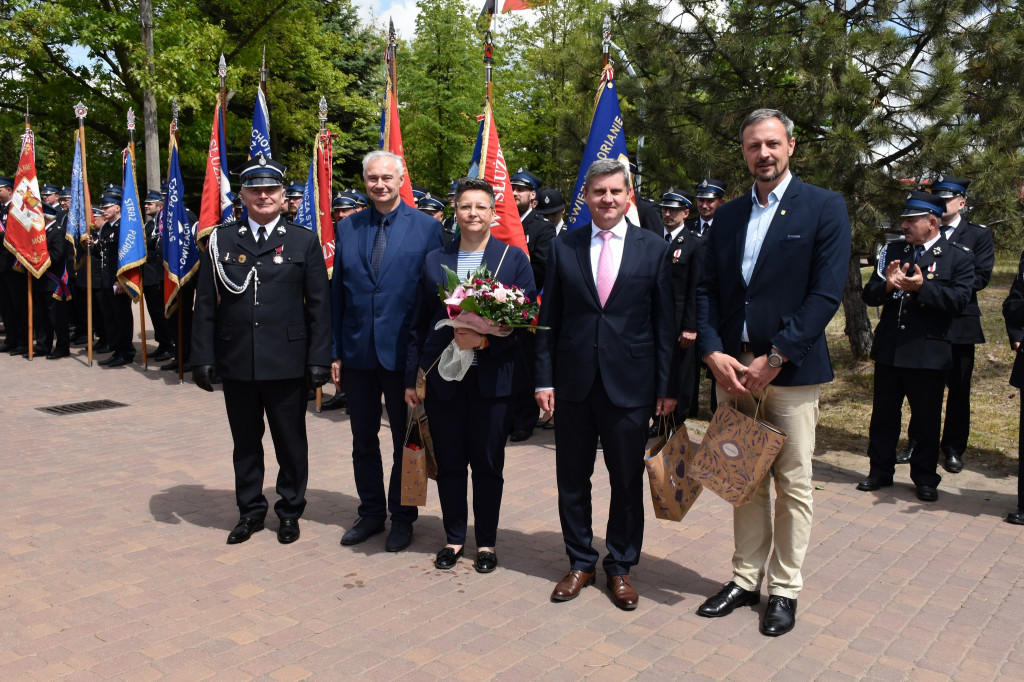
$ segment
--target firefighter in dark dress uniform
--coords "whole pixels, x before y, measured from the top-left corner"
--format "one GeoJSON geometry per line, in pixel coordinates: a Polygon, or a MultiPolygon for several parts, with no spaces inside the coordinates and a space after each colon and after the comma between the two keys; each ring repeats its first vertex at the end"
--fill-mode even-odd
{"type": "Polygon", "coordinates": [[[1017,525],[1024,525],[1024,389],[1024,362],[1024,311],[1024,253],[1022,253],[1016,275],[1002,309],[1011,347],[1015,358],[1009,383],[1020,391],[1020,414],[1018,436],[1018,495],[1017,508],[1007,514],[1006,522],[1017,525]]]}
{"type": "Polygon", "coordinates": [[[918,442],[910,461],[911,475],[918,499],[928,502],[938,500],[937,487],[942,477],[936,472],[939,450],[939,430],[946,373],[952,365],[951,325],[954,317],[964,310],[970,297],[974,273],[973,257],[967,248],[948,242],[939,228],[945,205],[944,198],[921,192],[910,192],[902,213],[903,240],[890,243],[879,258],[878,265],[863,292],[863,299],[868,305],[883,306],[870,356],[875,362],[873,408],[869,431],[870,473],[857,486],[858,490],[871,491],[892,485],[904,396],[908,400],[917,429],[918,442]]]}
{"type": "Polygon", "coordinates": [[[51,359],[59,359],[70,355],[69,307],[67,298],[70,294],[69,282],[63,281],[72,248],[66,237],[66,232],[59,221],[58,210],[53,206],[46,203],[43,207],[46,237],[46,245],[50,261],[47,271],[33,282],[34,317],[36,344],[35,353],[51,359]]]}
{"type": "Polygon", "coordinates": [[[269,504],[263,494],[264,456],[262,441],[266,416],[280,468],[276,488],[281,498],[274,506],[279,522],[278,541],[291,543],[299,538],[298,520],[304,511],[308,471],[308,446],[305,421],[308,388],[324,385],[330,377],[330,341],[331,325],[327,268],[315,233],[288,221],[282,215],[284,166],[259,154],[240,170],[242,199],[248,211],[247,219],[220,225],[212,232],[198,278],[192,337],[193,379],[198,387],[211,392],[215,373],[222,378],[228,421],[234,445],[233,459],[240,520],[227,538],[228,545],[243,542],[263,527],[269,504]]]}

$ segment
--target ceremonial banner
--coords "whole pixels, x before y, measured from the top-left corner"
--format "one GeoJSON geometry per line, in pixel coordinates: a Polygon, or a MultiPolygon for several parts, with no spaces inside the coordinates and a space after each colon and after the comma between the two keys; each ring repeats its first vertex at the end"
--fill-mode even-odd
{"type": "MultiPolygon", "coordinates": [[[[610,65],[604,68],[601,83],[596,97],[594,114],[588,138],[573,194],[568,204],[565,222],[569,230],[589,224],[592,219],[584,198],[584,180],[586,172],[594,161],[607,158],[619,160],[629,174],[629,163],[622,117],[614,81],[614,71],[610,65]]],[[[625,216],[635,225],[640,225],[630,180],[629,205],[625,216]]]]}
{"type": "Polygon", "coordinates": [[[75,253],[75,268],[80,267],[86,254],[82,241],[88,234],[89,226],[91,222],[91,204],[89,190],[84,180],[84,141],[81,136],[81,130],[76,130],[75,137],[75,152],[73,164],[71,186],[71,197],[66,227],[66,237],[74,245],[75,253]]]}
{"type": "Polygon", "coordinates": [[[141,267],[146,259],[146,251],[144,227],[135,176],[135,159],[129,147],[123,152],[124,166],[120,224],[118,239],[118,261],[117,276],[118,280],[131,296],[133,301],[138,299],[141,292],[141,267]]]}
{"type": "Polygon", "coordinates": [[[45,225],[35,166],[34,151],[34,134],[26,124],[26,130],[22,138],[22,146],[19,163],[14,181],[14,188],[10,204],[7,222],[3,227],[5,231],[4,245],[35,278],[39,278],[51,264],[46,244],[45,225]]]}
{"type": "Polygon", "coordinates": [[[184,201],[184,190],[179,163],[179,152],[174,132],[170,136],[170,157],[167,194],[160,227],[162,234],[162,255],[165,267],[164,290],[164,303],[165,315],[169,316],[177,306],[179,289],[197,272],[199,265],[199,255],[197,242],[190,224],[184,201]]]}
{"type": "Polygon", "coordinates": [[[208,149],[208,155],[201,199],[201,205],[197,230],[199,239],[206,237],[214,226],[233,219],[233,205],[229,197],[230,185],[227,164],[227,158],[223,112],[218,98],[213,121],[208,149]]]}
{"type": "Polygon", "coordinates": [[[261,88],[257,88],[257,97],[252,122],[251,135],[249,147],[248,158],[251,159],[261,152],[268,158],[272,158],[269,135],[269,113],[265,96],[261,88]]]}
{"type": "Polygon", "coordinates": [[[312,230],[318,236],[327,268],[329,279],[332,275],[335,249],[335,234],[333,222],[331,218],[332,208],[331,190],[332,186],[332,143],[333,133],[323,129],[317,137],[302,200],[296,215],[295,222],[312,230]]]}
{"type": "Polygon", "coordinates": [[[530,4],[522,0],[505,0],[502,10],[502,13],[518,10],[525,10],[532,9],[530,4]]]}
{"type": "Polygon", "coordinates": [[[402,158],[403,179],[400,189],[401,199],[411,207],[416,208],[416,204],[412,193],[411,181],[405,159],[398,111],[396,79],[397,69],[395,58],[395,37],[393,23],[390,29],[389,45],[386,52],[387,73],[384,104],[381,118],[379,147],[402,158]]]}
{"type": "Polygon", "coordinates": [[[495,213],[490,232],[501,241],[519,248],[529,256],[526,238],[512,192],[509,173],[502,151],[490,104],[486,105],[475,148],[473,161],[468,176],[483,179],[490,183],[495,195],[495,213]]]}

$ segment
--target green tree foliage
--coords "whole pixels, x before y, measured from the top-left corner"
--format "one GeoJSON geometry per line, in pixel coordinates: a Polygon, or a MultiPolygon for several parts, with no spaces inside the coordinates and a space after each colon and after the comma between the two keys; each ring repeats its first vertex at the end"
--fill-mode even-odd
{"type": "Polygon", "coordinates": [[[398,94],[404,147],[412,181],[444,197],[452,179],[464,176],[469,166],[478,127],[476,116],[483,111],[484,88],[481,44],[474,25],[475,11],[462,0],[419,0],[415,39],[411,42],[411,50],[398,50],[398,94]]]}
{"type": "Polygon", "coordinates": [[[240,0],[154,0],[155,77],[149,78],[141,41],[138,3],[117,4],[106,0],[13,0],[0,11],[0,137],[0,156],[16,159],[25,100],[29,99],[38,140],[37,162],[41,178],[63,184],[69,182],[75,121],[71,105],[80,99],[91,109],[86,120],[90,179],[94,193],[102,182],[120,182],[120,150],[127,144],[126,111],[133,106],[138,118],[137,142],[141,147],[142,89],[151,88],[158,102],[162,165],[166,163],[166,144],[172,97],[177,97],[180,105],[179,131],[183,175],[190,195],[197,196],[201,188],[210,125],[218,91],[217,60],[222,52],[228,60],[227,89],[235,91],[226,118],[230,167],[244,161],[264,46],[269,73],[268,88],[273,150],[290,169],[289,175],[304,179],[319,122],[316,114],[321,95],[331,103],[332,125],[339,135],[334,155],[345,169],[367,150],[374,105],[368,94],[374,83],[366,54],[378,49],[381,40],[360,25],[348,0],[278,0],[260,5],[240,0]]]}

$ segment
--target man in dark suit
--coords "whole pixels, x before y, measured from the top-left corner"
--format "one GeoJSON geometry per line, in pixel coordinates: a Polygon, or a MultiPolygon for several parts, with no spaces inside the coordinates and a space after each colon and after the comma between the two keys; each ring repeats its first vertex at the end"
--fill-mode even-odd
{"type": "Polygon", "coordinates": [[[134,318],[131,297],[117,278],[119,237],[121,221],[121,206],[123,199],[123,190],[119,186],[108,185],[99,202],[106,222],[99,230],[93,256],[99,260],[100,287],[97,298],[108,336],[110,356],[97,362],[101,366],[113,368],[131,364],[136,353],[133,343],[134,331],[134,318]]]}
{"type": "MultiPolygon", "coordinates": [[[[540,179],[526,168],[520,167],[510,181],[526,239],[535,282],[538,291],[543,291],[545,283],[546,266],[555,232],[554,225],[534,210],[537,203],[537,192],[543,184],[540,179]]],[[[513,443],[528,440],[537,424],[539,414],[534,396],[534,385],[532,381],[519,395],[514,410],[510,438],[513,443]]],[[[523,339],[523,349],[528,367],[532,366],[536,352],[536,340],[531,334],[523,339]]]]}
{"type": "MultiPolygon", "coordinates": [[[[697,363],[695,343],[697,337],[696,324],[696,295],[700,272],[700,261],[703,255],[703,240],[684,227],[695,198],[692,194],[671,188],[661,196],[660,206],[664,228],[664,239],[668,242],[667,255],[671,270],[676,342],[676,365],[678,369],[679,395],[674,414],[676,424],[682,424],[696,409],[697,363]]],[[[657,418],[648,435],[657,435],[660,426],[657,418]]]]}
{"type": "Polygon", "coordinates": [[[164,302],[163,287],[165,271],[161,243],[163,198],[158,191],[149,191],[144,199],[143,206],[147,221],[144,227],[146,242],[146,261],[142,269],[142,277],[144,296],[154,332],[154,338],[158,346],[152,357],[155,362],[162,362],[176,356],[176,329],[172,330],[170,322],[164,312],[164,302]]]}
{"type": "Polygon", "coordinates": [[[63,281],[72,248],[66,237],[66,231],[58,221],[59,216],[56,208],[48,203],[43,205],[47,250],[51,262],[45,273],[33,281],[33,293],[36,354],[45,356],[49,359],[57,359],[69,356],[70,341],[68,307],[69,283],[63,281]]]}
{"type": "Polygon", "coordinates": [[[410,545],[418,508],[401,504],[401,469],[406,409],[404,399],[407,346],[417,287],[426,254],[442,246],[441,223],[403,202],[399,193],[403,177],[402,158],[386,151],[372,151],[363,158],[363,177],[371,203],[370,208],[344,218],[336,227],[336,247],[332,285],[333,346],[332,377],[339,392],[343,374],[348,399],[353,442],[352,456],[355,481],[360,501],[357,523],[342,536],[342,545],[355,545],[382,531],[389,511],[393,523],[384,547],[389,551],[401,551],[410,545]],[[379,438],[382,394],[391,427],[392,456],[387,491],[383,482],[384,472],[379,438]]]}
{"type": "Polygon", "coordinates": [[[892,485],[904,395],[910,404],[917,443],[910,460],[912,477],[919,500],[937,501],[937,487],[942,477],[936,473],[943,388],[947,372],[952,365],[951,325],[955,315],[963,311],[969,299],[974,276],[974,262],[967,248],[947,242],[938,223],[946,205],[943,198],[921,192],[910,192],[901,215],[904,239],[887,245],[863,293],[865,304],[884,307],[875,332],[871,355],[875,363],[873,407],[869,431],[870,473],[857,486],[858,490],[871,491],[892,485]]]}
{"type": "Polygon", "coordinates": [[[769,603],[761,622],[761,632],[769,637],[784,634],[794,628],[797,596],[802,586],[801,568],[809,542],[812,514],[812,460],[821,386],[833,378],[824,330],[837,310],[843,293],[851,245],[851,233],[845,202],[839,194],[799,181],[788,168],[795,146],[792,121],[778,110],[758,109],[746,117],[740,128],[741,151],[755,182],[750,192],[718,208],[708,240],[698,292],[698,353],[716,377],[719,405],[728,404],[751,416],[760,405],[762,415],[789,435],[773,466],[774,475],[762,480],[752,501],[734,510],[733,579],[699,608],[698,614],[708,617],[726,616],[739,606],[759,603],[761,583],[767,572],[769,603]],[[769,484],[775,480],[775,514],[773,520],[769,484]]]}
{"type": "Polygon", "coordinates": [[[241,195],[249,214],[246,220],[221,224],[211,234],[198,277],[192,336],[193,379],[198,387],[212,392],[215,372],[222,378],[227,416],[234,444],[233,457],[239,521],[227,538],[228,545],[244,542],[263,527],[269,504],[263,493],[264,453],[262,442],[266,421],[269,425],[279,466],[276,489],[281,498],[274,506],[280,520],[277,538],[283,544],[294,542],[300,536],[299,519],[304,511],[308,472],[308,446],[305,423],[308,387],[325,384],[329,377],[330,310],[327,272],[320,245],[314,233],[281,217],[284,200],[284,166],[259,154],[240,169],[241,195]]]}
{"type": "MultiPolygon", "coordinates": [[[[962,458],[966,450],[970,428],[970,397],[976,345],[986,342],[980,321],[981,312],[976,294],[988,285],[994,265],[994,247],[992,233],[985,227],[962,218],[960,214],[966,206],[966,194],[970,180],[940,174],[931,186],[931,192],[945,201],[945,208],[941,220],[941,230],[947,241],[967,247],[974,256],[974,276],[970,300],[963,311],[954,316],[951,330],[952,352],[952,365],[947,374],[946,383],[948,394],[940,444],[943,467],[950,473],[959,473],[963,467],[962,458]]],[[[901,462],[908,462],[919,438],[913,416],[908,429],[908,449],[897,458],[901,462]]]]}
{"type": "Polygon", "coordinates": [[[584,197],[592,217],[591,225],[574,230],[553,242],[540,321],[542,329],[537,345],[536,400],[542,410],[556,413],[556,466],[561,526],[571,571],[554,587],[552,600],[569,601],[594,580],[599,553],[593,548],[591,482],[599,437],[611,485],[611,500],[603,566],[614,603],[622,609],[635,609],[639,598],[628,577],[641,555],[644,521],[644,454],[649,416],[671,414],[676,402],[671,367],[675,343],[672,290],[665,241],[624,219],[629,192],[627,168],[613,159],[594,161],[585,175],[584,197]]]}
{"type": "Polygon", "coordinates": [[[1024,253],[1022,253],[1016,275],[1002,309],[1011,347],[1015,358],[1009,383],[1020,391],[1020,409],[1018,427],[1018,498],[1016,510],[1009,512],[1005,521],[1015,525],[1024,525],[1024,389],[1024,362],[1024,349],[1021,344],[1024,340],[1024,253]]]}

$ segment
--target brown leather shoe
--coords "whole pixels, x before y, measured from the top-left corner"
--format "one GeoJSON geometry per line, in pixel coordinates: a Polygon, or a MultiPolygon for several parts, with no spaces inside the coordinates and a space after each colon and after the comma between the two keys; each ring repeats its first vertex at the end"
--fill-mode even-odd
{"type": "Polygon", "coordinates": [[[628,574],[608,576],[607,581],[608,587],[612,594],[613,601],[618,608],[625,610],[632,610],[637,607],[639,596],[636,590],[632,587],[628,574]]]}
{"type": "Polygon", "coordinates": [[[573,569],[562,580],[558,582],[553,591],[551,597],[552,601],[568,601],[577,597],[584,586],[585,587],[591,585],[595,582],[595,574],[592,572],[585,572],[573,569]]]}

